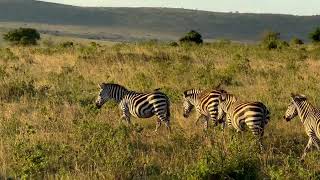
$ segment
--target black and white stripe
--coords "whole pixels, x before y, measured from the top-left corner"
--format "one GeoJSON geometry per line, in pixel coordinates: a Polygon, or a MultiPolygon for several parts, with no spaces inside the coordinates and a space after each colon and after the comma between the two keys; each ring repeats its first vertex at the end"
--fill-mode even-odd
{"type": "Polygon", "coordinates": [[[196,108],[197,114],[197,118],[196,122],[198,122],[200,118],[205,118],[205,128],[208,128],[208,123],[209,119],[213,120],[215,124],[216,125],[217,125],[218,107],[219,99],[221,92],[225,92],[222,90],[210,90],[204,91],[197,89],[192,89],[184,91],[183,101],[183,105],[184,109],[183,116],[186,118],[188,118],[194,106],[196,108]]]}
{"type": "Polygon", "coordinates": [[[163,93],[156,90],[154,92],[146,93],[140,93],[128,90],[122,86],[117,84],[106,83],[102,83],[100,86],[101,89],[98,97],[96,101],[96,105],[99,109],[106,102],[109,100],[115,100],[119,105],[123,113],[122,118],[126,119],[131,124],[130,117],[131,115],[138,118],[149,118],[155,115],[158,117],[157,125],[156,130],[161,126],[161,122],[164,122],[168,129],[170,129],[170,105],[168,97],[163,93]]]}
{"type": "Polygon", "coordinates": [[[292,101],[290,103],[285,113],[284,118],[288,121],[289,121],[295,117],[298,116],[303,124],[307,135],[310,137],[302,155],[301,159],[304,159],[307,153],[313,145],[319,150],[320,142],[320,109],[313,107],[308,101],[305,95],[299,94],[291,94],[292,101]]]}
{"type": "Polygon", "coordinates": [[[249,129],[258,139],[260,147],[262,148],[262,144],[261,139],[264,133],[264,129],[270,118],[270,114],[267,108],[263,103],[259,102],[242,102],[237,99],[234,95],[227,93],[222,93],[219,100],[219,119],[226,115],[227,122],[228,126],[232,126],[234,128],[239,132],[244,130],[247,125],[249,129]]]}

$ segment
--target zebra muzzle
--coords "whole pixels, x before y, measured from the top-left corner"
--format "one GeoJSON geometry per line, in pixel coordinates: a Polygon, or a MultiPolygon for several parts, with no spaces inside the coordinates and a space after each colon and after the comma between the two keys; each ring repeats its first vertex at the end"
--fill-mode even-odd
{"type": "Polygon", "coordinates": [[[100,104],[96,103],[96,106],[99,110],[102,106],[100,104]]]}
{"type": "Polygon", "coordinates": [[[283,116],[283,117],[287,122],[291,120],[292,119],[285,117],[287,116],[283,116]]]}

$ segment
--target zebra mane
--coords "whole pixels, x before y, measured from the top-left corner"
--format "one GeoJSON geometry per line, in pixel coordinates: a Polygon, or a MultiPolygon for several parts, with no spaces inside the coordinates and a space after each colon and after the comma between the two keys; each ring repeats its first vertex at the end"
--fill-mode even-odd
{"type": "Polygon", "coordinates": [[[121,85],[113,83],[102,83],[100,86],[102,89],[108,87],[118,87],[116,88],[122,89],[128,91],[130,91],[128,89],[121,85]]]}
{"type": "MultiPolygon", "coordinates": [[[[303,110],[304,109],[306,105],[308,110],[305,111],[308,111],[309,113],[316,114],[318,115],[316,116],[320,116],[320,110],[319,108],[314,106],[313,104],[309,102],[305,95],[301,94],[297,94],[296,96],[292,97],[294,106],[295,106],[298,112],[301,111],[302,106],[304,106],[303,110]]],[[[300,117],[301,121],[304,123],[306,116],[305,118],[305,113],[302,113],[300,117]]]]}
{"type": "Polygon", "coordinates": [[[221,94],[221,98],[224,98],[225,101],[228,96],[229,99],[233,99],[232,98],[236,101],[238,101],[238,98],[233,94],[227,92],[223,90],[219,92],[223,93],[221,94]]]}
{"type": "Polygon", "coordinates": [[[186,97],[191,95],[198,94],[202,92],[202,90],[198,89],[190,89],[185,91],[184,92],[184,97],[186,97]]]}
{"type": "Polygon", "coordinates": [[[291,96],[293,100],[297,100],[296,99],[301,101],[302,100],[307,100],[307,99],[306,95],[302,94],[295,94],[291,93],[291,96]]]}

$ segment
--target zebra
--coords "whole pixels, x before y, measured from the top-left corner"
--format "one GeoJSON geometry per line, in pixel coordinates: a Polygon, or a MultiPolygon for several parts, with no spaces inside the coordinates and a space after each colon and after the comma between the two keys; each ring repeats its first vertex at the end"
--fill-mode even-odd
{"type": "Polygon", "coordinates": [[[225,91],[223,90],[209,90],[203,91],[199,89],[192,89],[184,91],[183,98],[183,109],[184,107],[183,116],[186,118],[188,118],[194,106],[196,109],[197,113],[197,117],[196,124],[201,118],[205,118],[205,129],[207,129],[209,120],[210,119],[214,120],[215,126],[218,124],[217,119],[219,97],[222,91],[223,92],[225,91]]]}
{"type": "Polygon", "coordinates": [[[303,160],[308,152],[309,152],[313,144],[319,151],[320,139],[320,109],[316,108],[308,102],[307,98],[305,95],[301,94],[291,94],[291,98],[292,100],[288,106],[287,109],[283,118],[287,121],[291,121],[294,117],[299,116],[300,119],[304,126],[306,133],[309,137],[309,138],[308,142],[300,159],[303,160]]]}
{"type": "Polygon", "coordinates": [[[127,90],[126,88],[120,85],[111,83],[101,83],[100,86],[100,90],[99,94],[95,103],[97,108],[100,109],[104,103],[110,100],[114,100],[118,103],[121,110],[122,110],[122,114],[121,119],[125,119],[131,125],[130,115],[139,118],[149,118],[155,115],[158,119],[155,131],[156,133],[158,129],[161,125],[161,122],[165,122],[166,127],[171,131],[170,124],[170,107],[169,98],[163,93],[159,91],[159,89],[154,90],[153,92],[145,93],[136,92],[127,90]]]}
{"type": "Polygon", "coordinates": [[[222,118],[225,117],[227,122],[227,126],[232,126],[238,132],[245,131],[245,124],[257,139],[261,150],[263,149],[261,140],[264,133],[264,128],[268,123],[270,119],[270,112],[264,104],[260,102],[242,102],[236,97],[232,94],[224,92],[220,96],[219,100],[218,113],[218,120],[224,119],[222,118]]]}

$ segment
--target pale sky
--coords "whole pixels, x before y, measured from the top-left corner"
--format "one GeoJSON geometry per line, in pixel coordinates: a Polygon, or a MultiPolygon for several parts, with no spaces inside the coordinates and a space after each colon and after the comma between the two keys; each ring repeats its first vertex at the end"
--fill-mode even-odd
{"type": "Polygon", "coordinates": [[[168,7],[179,8],[194,9],[212,11],[223,12],[238,11],[241,13],[270,13],[283,14],[306,15],[320,15],[320,0],[126,0],[61,0],[42,0],[44,1],[60,3],[81,6],[92,6],[115,7],[168,7]]]}

